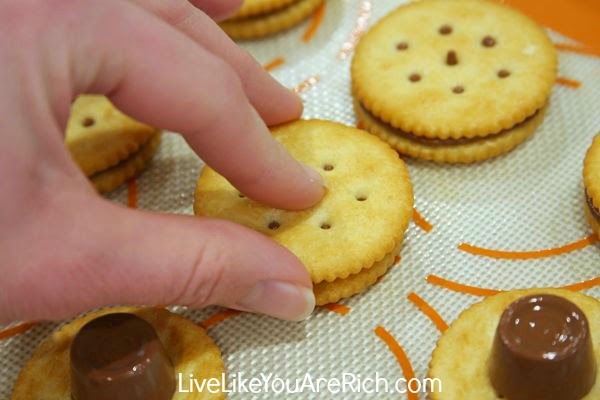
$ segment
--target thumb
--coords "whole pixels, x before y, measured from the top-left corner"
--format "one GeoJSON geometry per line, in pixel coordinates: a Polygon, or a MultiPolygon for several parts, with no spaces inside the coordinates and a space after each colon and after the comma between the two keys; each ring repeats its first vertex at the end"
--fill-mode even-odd
{"type": "Polygon", "coordinates": [[[75,217],[67,211],[58,215],[55,209],[44,223],[37,226],[50,227],[42,240],[41,255],[48,255],[48,249],[71,249],[56,252],[57,260],[40,259],[38,266],[16,275],[5,293],[7,304],[22,304],[21,310],[12,309],[20,318],[41,319],[66,317],[85,310],[109,304],[161,305],[172,304],[199,307],[215,304],[241,310],[265,314],[287,320],[303,320],[312,312],[315,302],[310,276],[299,260],[288,250],[264,236],[245,227],[224,221],[186,216],[154,213],[131,209],[91,196],[82,204],[75,204],[72,209],[83,210],[75,217]],[[57,227],[62,235],[55,234],[57,227]]]}

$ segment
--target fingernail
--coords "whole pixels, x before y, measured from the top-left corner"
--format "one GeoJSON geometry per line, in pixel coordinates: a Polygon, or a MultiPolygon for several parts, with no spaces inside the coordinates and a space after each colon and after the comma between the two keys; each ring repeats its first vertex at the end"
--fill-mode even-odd
{"type": "Polygon", "coordinates": [[[315,305],[315,299],[313,291],[306,287],[278,281],[261,281],[256,284],[243,299],[240,300],[236,305],[242,309],[247,311],[269,315],[281,319],[293,321],[299,321],[304,320],[313,312],[315,305]]]}
{"type": "Polygon", "coordinates": [[[322,176],[316,170],[309,166],[304,164],[302,164],[303,167],[310,181],[316,183],[325,188],[327,188],[327,185],[322,176]]]}

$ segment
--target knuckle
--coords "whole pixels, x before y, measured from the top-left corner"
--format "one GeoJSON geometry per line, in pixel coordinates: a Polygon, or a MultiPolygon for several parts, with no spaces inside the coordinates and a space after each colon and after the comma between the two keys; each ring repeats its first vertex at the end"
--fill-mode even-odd
{"type": "Polygon", "coordinates": [[[187,268],[187,273],[182,274],[182,280],[179,284],[180,289],[171,303],[199,307],[203,307],[215,302],[217,291],[222,282],[225,269],[224,261],[218,252],[213,250],[208,246],[203,246],[197,253],[187,268]]]}

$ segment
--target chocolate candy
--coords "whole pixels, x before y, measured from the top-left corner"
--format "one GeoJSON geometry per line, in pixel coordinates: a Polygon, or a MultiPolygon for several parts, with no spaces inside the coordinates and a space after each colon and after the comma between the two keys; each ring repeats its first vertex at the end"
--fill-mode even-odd
{"type": "Polygon", "coordinates": [[[172,398],[176,387],[173,365],[154,330],[149,323],[133,314],[115,313],[103,316],[88,322],[75,337],[71,346],[71,391],[73,400],[168,400],[172,398]]]}
{"type": "Polygon", "coordinates": [[[579,400],[589,393],[595,382],[596,368],[588,322],[586,317],[578,307],[562,297],[545,294],[524,297],[512,303],[502,314],[496,333],[490,366],[490,380],[499,397],[514,400],[579,400]]]}

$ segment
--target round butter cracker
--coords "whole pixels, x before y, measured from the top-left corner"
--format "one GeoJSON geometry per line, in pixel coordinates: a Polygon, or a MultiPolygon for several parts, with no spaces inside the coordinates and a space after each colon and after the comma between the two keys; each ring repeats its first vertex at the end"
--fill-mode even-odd
{"type": "MultiPolygon", "coordinates": [[[[43,342],[22,369],[15,384],[11,400],[71,400],[70,385],[70,346],[75,336],[88,321],[109,313],[117,313],[122,312],[135,314],[148,322],[154,327],[159,338],[173,362],[175,373],[187,378],[192,374],[198,381],[214,378],[220,381],[225,371],[219,349],[203,329],[186,318],[163,309],[149,308],[121,307],[94,312],[65,325],[43,342]]],[[[172,400],[218,400],[225,399],[225,393],[194,392],[188,393],[176,391],[172,400]]]]}
{"type": "Polygon", "coordinates": [[[420,136],[439,139],[456,139],[490,135],[512,127],[532,115],[546,103],[555,81],[557,58],[555,49],[543,29],[520,12],[493,1],[481,0],[423,0],[399,7],[376,24],[358,43],[351,67],[353,94],[369,112],[393,127],[420,136]]]}
{"type": "Polygon", "coordinates": [[[106,97],[98,95],[80,95],[73,104],[66,130],[65,142],[74,160],[87,176],[114,166],[135,152],[153,136],[159,130],[134,120],[116,109],[106,97]]]}
{"type": "Polygon", "coordinates": [[[220,23],[221,28],[233,39],[251,39],[260,38],[286,30],[298,24],[311,15],[325,0],[299,0],[287,6],[275,11],[253,17],[234,19],[224,21],[220,23]]]}
{"type": "MultiPolygon", "coordinates": [[[[528,289],[504,292],[487,298],[464,311],[445,332],[437,343],[430,365],[429,377],[442,380],[442,392],[430,393],[431,400],[463,400],[467,399],[488,400],[499,400],[492,386],[487,370],[497,326],[501,316],[506,307],[519,298],[537,294],[551,294],[565,298],[578,306],[585,314],[589,323],[597,365],[600,365],[600,301],[580,293],[562,289],[528,289]]],[[[592,391],[581,400],[592,400],[600,398],[600,368],[598,368],[596,383],[592,391]]]]}
{"type": "Polygon", "coordinates": [[[196,188],[194,210],[196,215],[229,219],[267,235],[292,251],[303,263],[310,273],[316,289],[323,282],[339,282],[357,273],[353,280],[346,282],[351,289],[340,289],[340,293],[350,293],[369,285],[391,265],[387,261],[391,254],[395,255],[412,215],[413,199],[412,187],[407,169],[394,150],[373,135],[338,123],[318,120],[302,120],[273,128],[273,135],[295,158],[320,172],[327,184],[326,194],[318,204],[309,209],[301,211],[286,211],[265,206],[242,196],[227,180],[208,167],[203,169],[196,188]],[[380,261],[387,266],[372,270],[376,274],[357,276],[380,261]]]}

